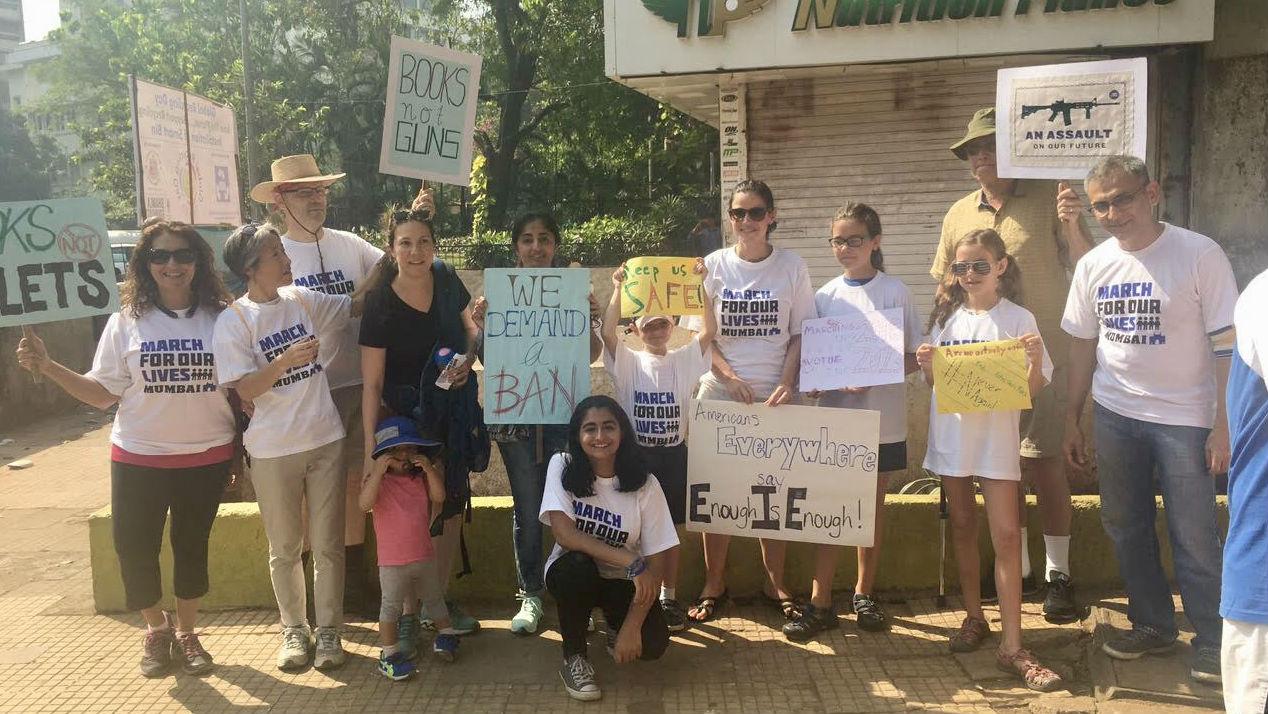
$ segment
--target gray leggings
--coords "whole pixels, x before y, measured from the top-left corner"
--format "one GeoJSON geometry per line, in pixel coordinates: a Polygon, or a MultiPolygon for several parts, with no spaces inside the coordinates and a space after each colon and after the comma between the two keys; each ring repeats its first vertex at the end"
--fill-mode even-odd
{"type": "Polygon", "coordinates": [[[434,620],[447,619],[448,613],[443,596],[443,589],[434,560],[415,562],[403,565],[380,566],[379,571],[382,596],[380,614],[380,622],[395,622],[402,616],[404,603],[420,599],[428,616],[434,620]]]}

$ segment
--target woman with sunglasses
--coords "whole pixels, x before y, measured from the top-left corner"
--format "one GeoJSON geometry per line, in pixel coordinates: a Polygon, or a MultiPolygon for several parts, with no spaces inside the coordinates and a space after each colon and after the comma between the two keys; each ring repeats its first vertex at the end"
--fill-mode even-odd
{"type": "MultiPolygon", "coordinates": [[[[801,323],[815,316],[814,295],[805,261],[796,253],[773,245],[769,239],[776,226],[775,200],[770,188],[763,181],[747,180],[738,183],[731,197],[728,215],[735,245],[715,251],[705,258],[707,274],[704,284],[716,311],[718,330],[714,343],[712,372],[702,377],[699,398],[780,405],[795,399],[800,355],[801,323]]],[[[706,579],[699,600],[687,615],[696,622],[710,621],[726,597],[725,567],[730,535],[703,533],[706,579]]],[[[797,607],[783,581],[786,542],[762,539],[761,548],[768,579],[765,596],[778,605],[787,620],[797,616],[797,607]]],[[[684,319],[684,327],[699,330],[703,322],[698,317],[684,319]]]]}
{"type": "Polygon", "coordinates": [[[81,375],[51,359],[41,339],[31,334],[20,341],[16,357],[23,368],[42,374],[78,400],[103,410],[119,404],[111,434],[111,497],[113,537],[129,610],[139,610],[147,626],[140,666],[144,677],[165,677],[175,662],[191,675],[206,675],[214,665],[195,632],[200,598],[208,592],[208,537],[229,476],[236,424],[224,389],[219,388],[211,344],[216,319],[231,299],[214,269],[211,248],[189,224],[154,220],[146,224],[130,259],[121,292],[121,310],[111,316],[100,339],[90,372],[81,375]],[[175,614],[163,610],[159,553],[169,511],[174,568],[175,614]]]}

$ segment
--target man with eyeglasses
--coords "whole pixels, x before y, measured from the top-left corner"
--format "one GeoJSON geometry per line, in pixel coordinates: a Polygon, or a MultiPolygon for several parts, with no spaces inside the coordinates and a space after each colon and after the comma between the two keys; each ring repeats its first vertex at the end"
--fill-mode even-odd
{"type": "MultiPolygon", "coordinates": [[[[1028,476],[1037,494],[1044,535],[1046,560],[1040,579],[1049,582],[1042,613],[1050,623],[1067,623],[1079,619],[1087,611],[1075,602],[1069,556],[1072,513],[1069,484],[1061,456],[1065,408],[1066,336],[1059,325],[1069,286],[1068,271],[1094,244],[1080,211],[1081,202],[1071,187],[1051,181],[1000,178],[996,172],[995,109],[985,108],[975,112],[964,137],[949,149],[968,166],[979,187],[952,205],[944,217],[940,242],[929,274],[941,281],[951,261],[955,242],[971,231],[990,228],[999,234],[1022,272],[1024,306],[1033,313],[1054,364],[1054,379],[1035,396],[1032,409],[1022,412],[1019,451],[1024,476],[1028,476]]],[[[1023,592],[1030,595],[1041,589],[1030,568],[1024,503],[1021,512],[1023,592]]],[[[993,578],[983,578],[983,594],[994,593],[993,578]]]]}
{"type": "Polygon", "coordinates": [[[1093,215],[1112,237],[1086,254],[1077,264],[1062,323],[1071,338],[1065,455],[1073,469],[1089,466],[1079,420],[1089,388],[1094,401],[1096,461],[1100,488],[1102,524],[1113,542],[1128,600],[1129,632],[1109,639],[1101,647],[1108,656],[1125,661],[1172,650],[1178,635],[1171,589],[1163,569],[1155,527],[1155,494],[1162,493],[1175,573],[1186,616],[1196,632],[1190,674],[1195,680],[1218,685],[1221,677],[1221,546],[1216,514],[1214,476],[1227,470],[1230,452],[1225,400],[1232,351],[1235,343],[1234,310],[1238,295],[1233,270],[1223,250],[1210,238],[1154,219],[1161,192],[1140,158],[1114,155],[1094,165],[1085,181],[1093,215]]]}

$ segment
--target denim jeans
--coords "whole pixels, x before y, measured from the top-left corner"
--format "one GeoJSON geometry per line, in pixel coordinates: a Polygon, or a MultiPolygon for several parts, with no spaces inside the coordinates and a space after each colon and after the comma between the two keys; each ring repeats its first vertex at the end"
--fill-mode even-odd
{"type": "Polygon", "coordinates": [[[1220,648],[1223,627],[1218,612],[1221,585],[1222,547],[1216,516],[1214,480],[1206,468],[1205,445],[1210,429],[1153,423],[1122,416],[1097,404],[1095,408],[1095,438],[1102,505],[1102,522],[1114,545],[1128,599],[1128,617],[1134,627],[1171,639],[1178,634],[1171,591],[1163,569],[1155,527],[1155,479],[1162,492],[1173,563],[1185,613],[1196,632],[1194,648],[1220,648]]]}
{"type": "Polygon", "coordinates": [[[513,542],[519,589],[529,595],[540,595],[544,589],[543,558],[543,525],[539,519],[546,479],[547,466],[553,454],[567,450],[567,425],[546,425],[541,428],[543,432],[542,460],[538,461],[536,438],[530,438],[506,442],[498,441],[497,445],[505,466],[513,500],[513,542]]]}

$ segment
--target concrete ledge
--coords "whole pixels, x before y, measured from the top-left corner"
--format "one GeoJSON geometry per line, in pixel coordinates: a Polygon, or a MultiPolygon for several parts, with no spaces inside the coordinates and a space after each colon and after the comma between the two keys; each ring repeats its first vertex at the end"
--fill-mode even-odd
{"type": "MultiPolygon", "coordinates": [[[[267,566],[268,545],[255,503],[222,504],[211,537],[210,552],[211,590],[203,604],[209,610],[249,607],[275,607],[267,566]]],[[[931,591],[937,588],[939,556],[938,500],[934,496],[888,495],[878,589],[894,591],[931,591]]],[[[451,595],[463,601],[509,600],[516,589],[511,542],[511,499],[507,497],[474,498],[473,517],[465,532],[473,573],[452,582],[451,595]]],[[[1112,547],[1100,524],[1100,501],[1098,496],[1075,496],[1074,502],[1072,568],[1079,586],[1116,588],[1120,583],[1112,547]]],[[[108,506],[90,516],[90,543],[95,607],[100,613],[126,610],[111,530],[111,511],[108,506]]],[[[754,539],[738,538],[732,542],[728,563],[728,581],[732,594],[754,593],[761,587],[763,575],[758,544],[754,539]]],[[[702,585],[703,561],[699,536],[679,531],[684,547],[681,590],[688,600],[702,585]]],[[[788,580],[796,591],[808,590],[813,564],[813,547],[794,543],[788,552],[788,580]]],[[[1038,571],[1043,565],[1043,539],[1033,496],[1028,502],[1030,556],[1038,571]]],[[[851,589],[857,572],[852,548],[843,551],[835,587],[851,589]]],[[[171,553],[165,536],[161,558],[166,593],[171,593],[171,553]]],[[[1157,529],[1165,563],[1171,560],[1160,498],[1157,529]]],[[[992,552],[979,498],[980,549],[985,559],[992,552]]],[[[954,558],[948,541],[946,568],[949,593],[956,583],[954,558]]],[[[1222,531],[1227,525],[1227,499],[1217,500],[1222,531]]]]}

